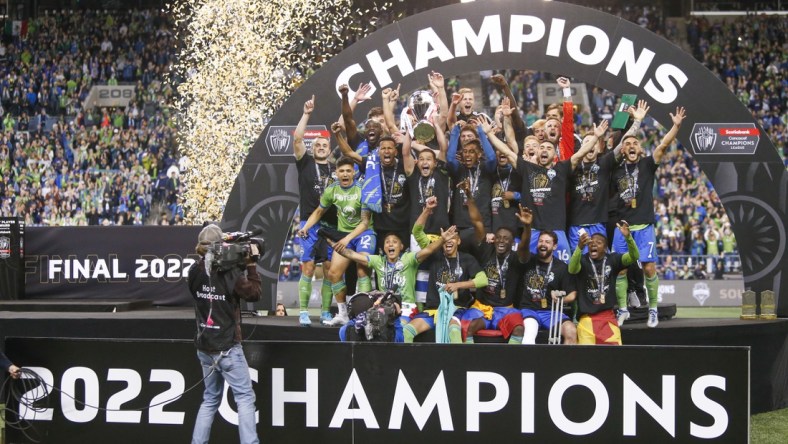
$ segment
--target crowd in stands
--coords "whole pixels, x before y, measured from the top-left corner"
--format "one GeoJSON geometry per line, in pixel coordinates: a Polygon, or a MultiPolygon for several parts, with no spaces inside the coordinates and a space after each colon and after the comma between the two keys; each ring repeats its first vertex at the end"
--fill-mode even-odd
{"type": "Polygon", "coordinates": [[[173,59],[172,23],[162,11],[50,11],[29,21],[24,35],[6,36],[0,46],[0,101],[2,105],[2,145],[0,149],[0,173],[3,177],[0,192],[0,215],[22,217],[29,225],[129,225],[182,223],[183,215],[177,202],[182,188],[179,177],[188,162],[177,155],[173,118],[167,106],[172,90],[164,78],[173,59]],[[126,108],[82,108],[93,85],[116,85],[120,83],[135,85],[135,94],[126,108]]]}
{"type": "MultiPolygon", "coordinates": [[[[188,166],[188,159],[178,156],[173,115],[167,105],[173,93],[171,85],[163,80],[174,58],[173,22],[164,12],[149,10],[84,11],[50,11],[28,21],[24,36],[5,36],[0,47],[0,115],[3,141],[0,145],[0,216],[21,216],[30,225],[178,224],[184,221],[178,198],[184,187],[178,177],[188,166]],[[137,90],[127,108],[83,109],[83,104],[93,85],[134,84],[137,90]]],[[[700,17],[687,19],[686,43],[695,57],[721,78],[757,118],[788,165],[788,77],[788,54],[785,50],[787,21],[781,16],[753,16],[715,21],[700,17]]],[[[660,166],[656,209],[657,234],[663,275],[694,276],[698,263],[705,264],[705,272],[714,275],[720,263],[724,272],[737,271],[736,246],[718,196],[694,161],[678,143],[669,151],[669,160],[660,166]]],[[[620,5],[620,1],[598,7],[606,12],[618,15],[676,41],[680,32],[665,20],[660,6],[620,5]]],[[[554,80],[536,71],[505,71],[527,126],[542,116],[536,105],[536,83],[554,80]]],[[[589,92],[590,109],[576,113],[578,133],[583,133],[591,121],[611,116],[618,97],[593,86],[589,92]]],[[[658,139],[665,130],[649,118],[640,130],[644,139],[658,139]]],[[[485,106],[493,109],[502,100],[496,89],[483,80],[485,106]]],[[[376,16],[374,28],[383,27],[404,13],[395,7],[376,16]]],[[[446,79],[447,94],[460,90],[459,78],[446,79]]],[[[349,32],[344,43],[351,44],[359,38],[349,32]]]]}

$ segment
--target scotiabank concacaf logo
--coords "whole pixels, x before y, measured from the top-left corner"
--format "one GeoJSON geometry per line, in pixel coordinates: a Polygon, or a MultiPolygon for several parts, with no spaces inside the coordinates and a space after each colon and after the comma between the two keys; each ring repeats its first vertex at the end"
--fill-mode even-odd
{"type": "Polygon", "coordinates": [[[4,237],[0,237],[0,259],[7,259],[9,258],[11,254],[10,245],[10,238],[8,237],[2,236],[4,237]]]}
{"type": "Polygon", "coordinates": [[[705,126],[698,129],[693,135],[693,139],[699,151],[709,151],[713,148],[716,141],[716,134],[713,128],[705,126]]]}
{"type": "Polygon", "coordinates": [[[293,138],[292,134],[295,128],[294,126],[273,126],[268,129],[268,133],[266,136],[265,143],[270,156],[289,156],[293,155],[292,140],[293,138]]]}
{"type": "Polygon", "coordinates": [[[754,123],[696,123],[693,128],[690,140],[695,155],[709,155],[754,154],[760,139],[760,132],[754,123]]]}

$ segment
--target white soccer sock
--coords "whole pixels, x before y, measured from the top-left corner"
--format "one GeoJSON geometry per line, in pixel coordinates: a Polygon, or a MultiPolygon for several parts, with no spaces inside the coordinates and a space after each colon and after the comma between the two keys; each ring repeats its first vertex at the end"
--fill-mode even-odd
{"type": "Polygon", "coordinates": [[[347,316],[347,304],[343,302],[344,303],[338,303],[338,314],[341,316],[347,316]]]}
{"type": "Polygon", "coordinates": [[[523,337],[522,344],[535,344],[536,338],[538,332],[539,326],[537,320],[533,318],[526,318],[523,323],[524,327],[524,332],[523,337]]]}

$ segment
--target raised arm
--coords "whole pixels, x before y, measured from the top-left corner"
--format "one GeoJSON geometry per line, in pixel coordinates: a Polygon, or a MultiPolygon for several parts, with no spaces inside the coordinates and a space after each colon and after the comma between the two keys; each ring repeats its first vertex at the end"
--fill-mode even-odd
{"type": "Polygon", "coordinates": [[[622,137],[617,145],[613,150],[616,162],[619,162],[621,158],[621,150],[623,146],[623,139],[636,135],[639,130],[643,120],[647,114],[650,108],[645,100],[639,100],[637,107],[630,107],[626,110],[633,118],[633,122],[629,129],[622,137]]]}
{"type": "Polygon", "coordinates": [[[658,146],[653,150],[653,155],[655,163],[660,163],[668,146],[674,141],[677,134],[686,115],[684,107],[677,107],[675,114],[670,113],[670,116],[673,123],[672,127],[664,137],[658,146]]]}
{"type": "MultiPolygon", "coordinates": [[[[481,124],[477,124],[477,132],[483,152],[485,156],[485,161],[483,167],[486,172],[494,172],[497,168],[497,162],[496,151],[492,146],[490,140],[487,136],[485,128],[481,124]]],[[[485,124],[491,124],[485,120],[487,119],[480,119],[480,121],[485,121],[485,124]]],[[[490,132],[494,134],[491,127],[490,132]]]]}
{"type": "Polygon", "coordinates": [[[421,213],[415,222],[412,228],[411,233],[415,239],[420,248],[424,248],[430,243],[429,238],[424,231],[427,221],[437,206],[437,197],[433,196],[427,198],[421,213]]]}
{"type": "Polygon", "coordinates": [[[422,262],[430,256],[442,246],[446,241],[450,239],[456,235],[456,226],[452,225],[447,230],[441,229],[441,235],[439,239],[437,239],[416,253],[416,259],[418,262],[422,262]]]}
{"type": "Polygon", "coordinates": [[[415,167],[415,160],[411,153],[411,138],[409,134],[398,131],[394,131],[392,136],[397,144],[401,145],[401,151],[403,162],[403,166],[405,173],[409,176],[413,171],[415,167]]]}
{"type": "Polygon", "coordinates": [[[336,122],[331,125],[331,130],[335,137],[339,146],[340,150],[344,156],[351,158],[356,164],[361,164],[363,160],[362,156],[353,150],[350,146],[347,141],[342,135],[342,128],[340,122],[336,122]]]}
{"type": "Polygon", "coordinates": [[[457,183],[457,188],[463,191],[466,197],[466,201],[468,209],[469,218],[474,229],[475,240],[477,245],[482,243],[485,240],[486,232],[481,214],[478,209],[470,189],[470,184],[467,179],[457,183]]]}
{"type": "Polygon", "coordinates": [[[398,84],[397,89],[385,88],[382,92],[382,106],[385,124],[390,134],[400,130],[397,126],[394,111],[399,94],[400,85],[398,84]]]}
{"type": "Polygon", "coordinates": [[[312,95],[311,99],[306,101],[303,108],[303,112],[301,118],[294,131],[294,153],[296,160],[300,160],[306,153],[306,147],[304,141],[304,136],[307,124],[312,112],[314,109],[314,104],[315,96],[312,95]]]}
{"type": "Polygon", "coordinates": [[[436,141],[438,145],[439,149],[438,155],[435,157],[439,160],[446,162],[447,156],[448,142],[445,131],[438,126],[435,121],[432,121],[436,136],[436,141]]]}
{"type": "Polygon", "coordinates": [[[561,160],[569,159],[574,153],[574,115],[573,103],[571,93],[571,83],[567,77],[558,77],[557,84],[562,88],[564,97],[563,108],[563,116],[561,129],[560,150],[560,156],[561,160]]]}
{"type": "Polygon", "coordinates": [[[349,89],[347,84],[342,84],[338,90],[341,95],[341,109],[343,124],[347,138],[349,144],[356,145],[359,143],[359,138],[355,120],[353,116],[353,110],[350,105],[348,94],[349,89]]]}
{"type": "MultiPolygon", "coordinates": [[[[439,110],[448,110],[449,108],[447,95],[445,89],[445,81],[442,74],[432,71],[428,76],[429,83],[432,91],[437,93],[437,105],[439,110]]],[[[436,121],[437,127],[444,132],[447,127],[447,120],[445,115],[441,114],[436,121]]]]}
{"type": "Polygon", "coordinates": [[[597,142],[605,133],[608,127],[608,121],[603,119],[599,126],[593,123],[593,137],[586,139],[579,151],[571,156],[570,160],[573,171],[586,155],[594,149],[596,149],[597,142]]]}
{"type": "Polygon", "coordinates": [[[527,263],[531,255],[530,250],[531,228],[533,217],[531,210],[523,205],[519,205],[519,212],[517,213],[517,217],[524,227],[521,239],[518,245],[517,252],[518,258],[521,263],[527,263]]]}
{"type": "Polygon", "coordinates": [[[516,168],[517,162],[517,156],[516,151],[514,151],[505,143],[498,138],[494,133],[492,126],[487,122],[481,124],[484,132],[493,148],[504,155],[513,168],[516,168]]]}
{"type": "Polygon", "coordinates": [[[457,171],[459,166],[459,162],[457,159],[457,153],[459,145],[459,141],[461,129],[461,123],[456,123],[452,128],[450,135],[448,146],[448,150],[446,154],[446,161],[450,171],[457,171]]]}
{"type": "MultiPolygon", "coordinates": [[[[509,106],[513,107],[515,111],[511,117],[511,124],[514,131],[513,136],[511,140],[522,140],[526,137],[527,133],[525,124],[518,110],[517,102],[508,83],[501,74],[497,74],[492,76],[491,80],[494,85],[501,88],[505,97],[504,101],[508,100],[509,106]]],[[[509,139],[509,135],[506,133],[507,143],[509,139]]]]}
{"type": "Polygon", "coordinates": [[[447,118],[447,127],[452,129],[457,122],[456,113],[456,108],[462,98],[462,94],[456,92],[452,94],[452,99],[448,111],[446,118],[447,118]]]}
{"type": "Polygon", "coordinates": [[[639,250],[630,232],[629,226],[627,222],[623,220],[616,224],[618,228],[626,240],[628,251],[622,255],[622,263],[624,266],[628,266],[636,262],[639,258],[639,250]]]}
{"type": "Polygon", "coordinates": [[[580,235],[577,246],[570,259],[568,266],[568,270],[570,274],[577,274],[581,271],[582,267],[581,262],[582,254],[584,247],[590,242],[590,237],[587,232],[584,232],[580,235]]]}
{"type": "Polygon", "coordinates": [[[506,143],[512,151],[516,153],[519,151],[517,143],[518,140],[523,140],[525,136],[519,138],[513,126],[513,115],[520,117],[516,109],[510,106],[511,103],[508,98],[504,98],[501,106],[501,110],[503,117],[503,126],[506,143]]]}

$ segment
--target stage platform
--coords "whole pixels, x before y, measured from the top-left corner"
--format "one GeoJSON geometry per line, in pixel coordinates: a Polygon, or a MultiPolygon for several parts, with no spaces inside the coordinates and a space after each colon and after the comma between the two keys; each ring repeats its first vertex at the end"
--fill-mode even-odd
{"type": "MultiPolygon", "coordinates": [[[[628,322],[621,328],[624,344],[634,345],[707,346],[751,346],[751,408],[753,413],[768,411],[788,406],[788,318],[769,321],[744,321],[737,319],[690,319],[674,318],[660,321],[658,328],[648,328],[644,322],[628,322]]],[[[126,311],[107,312],[59,311],[40,312],[38,306],[35,311],[16,311],[0,310],[0,337],[108,338],[122,340],[145,339],[192,339],[195,329],[193,309],[152,307],[126,311]]],[[[313,327],[300,327],[296,316],[281,317],[244,315],[242,330],[244,340],[304,341],[338,341],[338,328],[320,326],[317,317],[313,317],[313,327]]],[[[659,347],[654,349],[654,360],[671,359],[670,356],[661,356],[659,347]]],[[[540,332],[539,342],[546,343],[546,332],[540,332]]],[[[648,362],[643,362],[643,369],[648,372],[648,362]]]]}

